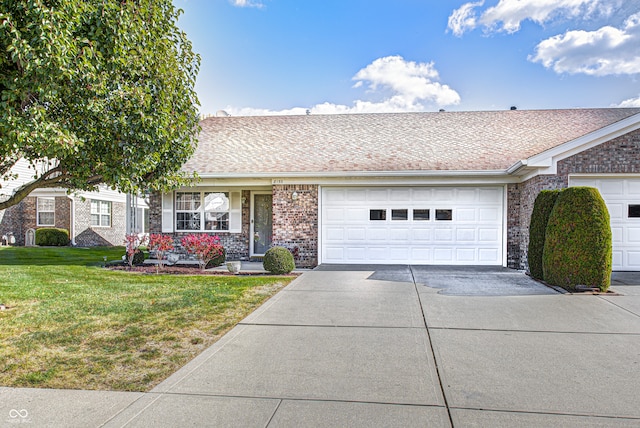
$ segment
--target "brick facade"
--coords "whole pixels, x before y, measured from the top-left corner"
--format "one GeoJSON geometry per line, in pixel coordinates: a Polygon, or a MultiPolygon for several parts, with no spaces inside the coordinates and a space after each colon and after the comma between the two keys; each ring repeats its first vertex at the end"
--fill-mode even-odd
{"type": "Polygon", "coordinates": [[[319,233],[318,210],[318,185],[273,185],[273,243],[290,247],[298,247],[298,259],[296,263],[298,267],[315,267],[318,263],[318,239],[319,233]],[[294,191],[297,196],[296,200],[292,196],[294,191]]]}
{"type": "Polygon", "coordinates": [[[640,174],[640,129],[632,132],[582,152],[558,162],[556,175],[539,175],[519,184],[509,186],[508,195],[507,242],[507,265],[512,268],[521,269],[528,269],[527,258],[529,236],[529,225],[534,202],[536,197],[541,190],[567,188],[570,174],[640,174]]]}
{"type": "Polygon", "coordinates": [[[25,236],[28,229],[36,229],[46,227],[53,227],[65,229],[71,234],[75,231],[75,243],[79,246],[106,246],[123,244],[126,228],[125,202],[111,202],[111,227],[91,227],[90,207],[91,203],[90,199],[83,199],[79,197],[70,198],[66,196],[55,196],[55,226],[37,226],[37,197],[27,197],[16,205],[0,213],[0,235],[7,235],[11,232],[15,237],[15,245],[25,246],[25,236]],[[75,228],[70,224],[73,220],[75,228]]]}
{"type": "Polygon", "coordinates": [[[61,196],[55,198],[55,218],[53,226],[37,226],[37,197],[27,197],[17,204],[6,210],[0,221],[0,235],[5,235],[12,234],[15,238],[15,245],[23,246],[25,243],[25,237],[27,230],[48,227],[53,227],[71,231],[71,200],[67,197],[61,196]]]}
{"type": "Polygon", "coordinates": [[[99,227],[91,226],[91,199],[82,200],[80,197],[74,198],[75,210],[75,243],[79,246],[100,246],[123,245],[126,231],[126,204],[122,202],[111,202],[111,225],[107,227],[99,227]]]}

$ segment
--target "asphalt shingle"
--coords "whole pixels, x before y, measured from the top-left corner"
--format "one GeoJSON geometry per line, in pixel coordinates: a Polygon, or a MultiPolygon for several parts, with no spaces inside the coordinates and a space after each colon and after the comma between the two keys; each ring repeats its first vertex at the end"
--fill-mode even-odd
{"type": "Polygon", "coordinates": [[[326,173],[425,171],[503,171],[517,162],[631,116],[640,113],[640,108],[608,108],[601,109],[485,111],[479,112],[454,112],[279,116],[212,117],[202,121],[198,147],[193,157],[182,168],[205,175],[305,174],[326,173]]]}

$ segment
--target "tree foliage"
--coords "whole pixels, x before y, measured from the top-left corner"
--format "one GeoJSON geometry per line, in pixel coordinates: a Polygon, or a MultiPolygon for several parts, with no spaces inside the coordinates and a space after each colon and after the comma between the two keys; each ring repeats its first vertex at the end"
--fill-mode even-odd
{"type": "Polygon", "coordinates": [[[181,165],[192,155],[198,130],[197,98],[194,88],[200,60],[185,35],[176,25],[180,11],[175,9],[171,0],[0,0],[0,178],[0,185],[5,187],[11,179],[24,181],[24,177],[15,177],[11,170],[19,159],[28,159],[35,171],[26,184],[21,185],[8,200],[0,201],[0,210],[14,205],[36,188],[52,187],[93,191],[101,183],[124,192],[147,190],[163,190],[187,180],[180,172],[181,165]]]}

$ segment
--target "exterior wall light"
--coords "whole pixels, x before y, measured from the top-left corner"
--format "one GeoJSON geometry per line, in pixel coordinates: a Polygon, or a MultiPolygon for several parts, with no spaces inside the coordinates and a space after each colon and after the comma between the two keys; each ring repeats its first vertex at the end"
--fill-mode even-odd
{"type": "Polygon", "coordinates": [[[295,191],[294,191],[291,196],[291,199],[295,201],[296,200],[298,199],[298,193],[295,191]]]}

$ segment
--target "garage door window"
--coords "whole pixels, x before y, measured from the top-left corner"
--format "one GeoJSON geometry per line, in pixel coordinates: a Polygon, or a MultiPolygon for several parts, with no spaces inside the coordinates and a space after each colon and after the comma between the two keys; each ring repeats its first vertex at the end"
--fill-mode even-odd
{"type": "Polygon", "coordinates": [[[628,208],[628,217],[631,218],[640,218],[640,204],[638,205],[629,205],[628,208]]]}
{"type": "Polygon", "coordinates": [[[392,209],[392,220],[395,221],[404,221],[408,220],[408,210],[406,209],[392,209]]]}
{"type": "Polygon", "coordinates": [[[386,219],[386,210],[384,209],[371,209],[370,212],[370,220],[373,221],[385,221],[386,219]]]}
{"type": "Polygon", "coordinates": [[[451,221],[452,219],[452,210],[450,209],[436,209],[436,215],[435,219],[438,221],[451,221]]]}
{"type": "Polygon", "coordinates": [[[430,210],[428,209],[414,209],[413,212],[413,220],[416,221],[426,221],[430,220],[430,210]]]}

